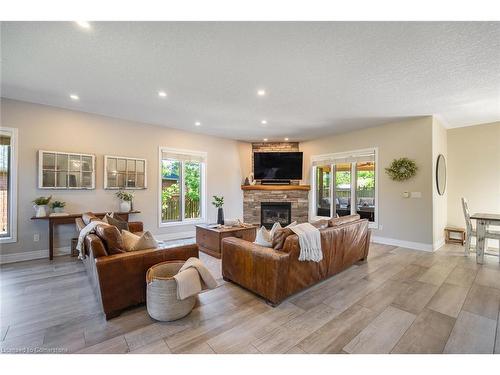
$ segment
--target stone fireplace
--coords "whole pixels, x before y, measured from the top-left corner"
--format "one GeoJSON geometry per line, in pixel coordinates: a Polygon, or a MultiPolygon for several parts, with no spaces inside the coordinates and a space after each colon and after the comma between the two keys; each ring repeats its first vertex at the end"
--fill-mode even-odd
{"type": "Polygon", "coordinates": [[[272,227],[275,222],[279,222],[283,228],[291,223],[291,202],[261,202],[261,222],[260,224],[264,226],[268,229],[272,228],[272,227]]]}
{"type": "Polygon", "coordinates": [[[299,223],[308,222],[308,196],[310,188],[309,185],[250,185],[246,186],[242,186],[243,194],[243,214],[245,222],[255,224],[266,226],[262,219],[270,216],[263,216],[262,207],[267,205],[280,204],[282,209],[285,205],[290,208],[289,215],[289,222],[297,221],[299,223]]]}

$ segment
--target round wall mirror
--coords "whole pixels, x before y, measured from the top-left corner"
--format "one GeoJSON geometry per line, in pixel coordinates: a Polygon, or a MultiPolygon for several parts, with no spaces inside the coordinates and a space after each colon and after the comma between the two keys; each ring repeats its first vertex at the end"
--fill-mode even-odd
{"type": "Polygon", "coordinates": [[[436,166],[436,182],[437,190],[439,195],[443,195],[445,193],[446,185],[446,164],[445,157],[441,154],[440,154],[437,159],[436,166]]]}

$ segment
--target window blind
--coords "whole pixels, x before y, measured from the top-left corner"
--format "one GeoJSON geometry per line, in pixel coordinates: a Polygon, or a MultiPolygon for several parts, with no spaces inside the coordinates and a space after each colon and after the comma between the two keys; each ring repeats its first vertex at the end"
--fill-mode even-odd
{"type": "Polygon", "coordinates": [[[162,151],[162,158],[163,160],[170,159],[187,162],[200,162],[200,163],[205,161],[205,157],[201,155],[177,152],[169,151],[162,151]]]}
{"type": "Polygon", "coordinates": [[[0,145],[10,145],[11,143],[11,138],[8,136],[0,135],[0,145]]]}

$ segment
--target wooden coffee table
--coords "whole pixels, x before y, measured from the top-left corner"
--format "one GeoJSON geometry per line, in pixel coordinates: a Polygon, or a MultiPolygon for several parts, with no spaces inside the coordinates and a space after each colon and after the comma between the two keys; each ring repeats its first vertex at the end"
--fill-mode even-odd
{"type": "Polygon", "coordinates": [[[221,258],[222,240],[228,237],[235,237],[252,242],[255,240],[257,226],[246,228],[242,227],[224,228],[210,228],[209,225],[202,224],[200,225],[196,225],[196,242],[200,251],[219,259],[221,258]]]}

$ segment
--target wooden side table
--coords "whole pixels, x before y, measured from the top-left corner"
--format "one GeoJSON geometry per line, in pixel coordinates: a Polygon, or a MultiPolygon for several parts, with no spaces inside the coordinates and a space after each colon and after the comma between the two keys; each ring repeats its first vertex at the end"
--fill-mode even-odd
{"type": "Polygon", "coordinates": [[[203,224],[201,225],[196,225],[196,242],[200,251],[219,259],[221,258],[222,240],[228,237],[235,237],[252,242],[255,240],[257,226],[245,228],[246,227],[220,228],[210,228],[210,225],[203,224]]]}
{"type": "Polygon", "coordinates": [[[466,238],[466,233],[464,228],[450,227],[445,227],[445,243],[456,244],[464,245],[466,238]],[[451,234],[455,234],[457,238],[454,238],[450,236],[451,234]]]}

